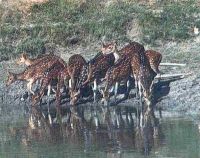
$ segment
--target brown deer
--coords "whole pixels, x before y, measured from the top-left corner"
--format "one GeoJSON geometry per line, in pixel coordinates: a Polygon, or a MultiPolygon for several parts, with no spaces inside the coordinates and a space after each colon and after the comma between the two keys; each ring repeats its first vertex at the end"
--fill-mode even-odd
{"type": "Polygon", "coordinates": [[[82,88],[89,84],[89,83],[93,82],[94,84],[93,88],[93,92],[94,102],[96,102],[96,97],[98,89],[98,84],[100,83],[100,79],[104,78],[108,69],[114,64],[114,59],[115,61],[113,54],[108,54],[104,55],[103,53],[99,52],[96,56],[87,63],[88,64],[84,66],[82,71],[80,77],[81,78],[78,84],[75,92],[74,93],[74,99],[72,100],[72,104],[75,104],[76,100],[77,101],[80,94],[80,88],[82,88]]]}
{"type": "MultiPolygon", "coordinates": [[[[127,57],[127,61],[130,62],[131,67],[132,69],[132,73],[134,77],[135,81],[135,85],[136,89],[138,88],[139,90],[140,104],[142,108],[142,99],[144,96],[144,99],[148,107],[150,107],[151,103],[151,92],[154,78],[156,75],[156,74],[151,67],[150,61],[151,62],[153,67],[155,63],[152,62],[158,60],[150,60],[149,62],[149,58],[154,57],[156,56],[147,56],[145,53],[144,47],[140,44],[136,42],[131,42],[121,50],[117,53],[123,54],[127,57]]],[[[112,43],[106,46],[104,44],[103,49],[103,50],[105,54],[117,52],[116,49],[116,44],[114,43],[112,43]]]]}
{"type": "MultiPolygon", "coordinates": [[[[138,43],[134,42],[130,43],[124,47],[120,50],[117,49],[117,45],[116,42],[112,42],[108,44],[103,44],[102,50],[103,54],[108,54],[113,53],[115,57],[116,65],[118,66],[114,66],[113,72],[108,73],[110,74],[108,78],[106,82],[109,86],[109,82],[111,82],[111,79],[108,79],[109,78],[115,78],[116,81],[118,77],[120,79],[118,80],[123,80],[121,75],[123,74],[127,84],[127,92],[129,91],[129,83],[128,76],[132,75],[131,74],[129,71],[128,67],[131,65],[132,55],[133,54],[139,50],[144,50],[144,47],[138,43]],[[120,73],[122,74],[117,74],[115,75],[116,71],[117,73],[119,71],[124,71],[120,73]],[[121,65],[119,64],[117,63],[121,63],[121,65]],[[122,69],[126,68],[125,69],[125,70],[122,69]],[[113,76],[115,77],[112,77],[113,76]]],[[[119,84],[119,82],[113,82],[115,83],[114,88],[115,86],[115,101],[116,99],[117,91],[119,84]]],[[[108,94],[104,94],[105,97],[108,97],[108,94]]],[[[105,89],[106,91],[104,92],[108,93],[108,88],[107,90],[105,89]]],[[[127,96],[128,93],[126,93],[127,96]]],[[[111,85],[113,86],[112,83],[111,85]]],[[[104,100],[106,100],[105,98],[104,100]]]]}
{"type": "MultiPolygon", "coordinates": [[[[116,98],[118,87],[120,83],[120,82],[124,80],[127,84],[128,79],[131,74],[131,70],[130,61],[124,54],[120,59],[118,59],[117,63],[115,65],[108,69],[108,70],[105,77],[106,81],[104,91],[102,91],[103,95],[104,104],[107,106],[108,105],[109,97],[109,89],[114,86],[114,100],[116,103],[116,98]]],[[[127,85],[127,89],[126,96],[128,95],[129,91],[129,85],[127,85]]]]}
{"type": "MultiPolygon", "coordinates": [[[[38,57],[34,59],[30,59],[27,55],[26,53],[22,53],[20,57],[16,62],[18,65],[25,64],[27,66],[35,65],[41,62],[47,62],[54,57],[56,57],[52,54],[45,54],[38,57]]],[[[37,85],[40,84],[41,81],[40,80],[36,80],[39,82],[36,82],[37,85]]],[[[51,87],[49,84],[49,88],[51,87]]]]}
{"type": "Polygon", "coordinates": [[[80,54],[77,54],[73,55],[69,58],[68,65],[69,82],[69,86],[70,100],[70,104],[73,105],[75,104],[72,104],[74,99],[75,99],[77,95],[75,91],[77,83],[78,83],[81,78],[80,76],[83,69],[84,65],[86,65],[86,61],[80,54]]]}
{"type": "Polygon", "coordinates": [[[81,72],[84,65],[86,65],[86,61],[80,54],[76,54],[74,55],[69,58],[68,65],[68,72],[70,76],[71,79],[70,80],[69,86],[71,90],[71,92],[74,90],[75,86],[78,81],[77,81],[79,78],[81,72]]]}
{"type": "MultiPolygon", "coordinates": [[[[69,59],[67,66],[63,67],[65,68],[59,66],[59,64],[54,65],[54,67],[50,69],[50,72],[44,77],[44,81],[41,88],[40,93],[37,94],[32,97],[32,103],[35,104],[39,102],[44,94],[44,91],[49,84],[51,83],[52,79],[57,77],[60,76],[59,82],[61,87],[63,86],[64,82],[68,83],[69,85],[70,98],[72,98],[73,94],[73,89],[75,85],[76,81],[79,76],[81,70],[84,64],[86,64],[86,62],[84,58],[80,55],[78,54],[74,54],[76,55],[72,55],[69,59]]],[[[48,90],[48,94],[49,96],[49,92],[48,90]]]]}
{"type": "Polygon", "coordinates": [[[6,84],[8,86],[14,82],[18,80],[26,81],[28,82],[27,85],[27,89],[33,94],[35,93],[32,91],[32,87],[33,83],[35,83],[36,80],[40,79],[44,76],[44,72],[48,69],[53,65],[59,61],[61,60],[59,58],[55,56],[55,57],[51,59],[47,62],[41,62],[36,65],[32,66],[26,68],[22,73],[16,74],[9,72],[8,78],[6,84]]]}

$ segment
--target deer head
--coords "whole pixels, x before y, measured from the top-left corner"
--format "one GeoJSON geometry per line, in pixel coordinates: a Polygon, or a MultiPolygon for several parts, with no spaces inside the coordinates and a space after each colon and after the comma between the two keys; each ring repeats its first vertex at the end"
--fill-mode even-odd
{"type": "Polygon", "coordinates": [[[103,54],[107,54],[114,53],[117,49],[117,44],[115,41],[108,44],[104,44],[103,42],[101,50],[103,54]]]}
{"type": "Polygon", "coordinates": [[[19,66],[20,65],[24,63],[25,63],[28,58],[26,54],[24,53],[22,53],[20,57],[16,62],[19,66]]]}
{"type": "Polygon", "coordinates": [[[141,81],[143,89],[143,91],[144,99],[146,103],[148,106],[151,105],[152,93],[152,91],[153,81],[156,75],[156,73],[152,70],[150,73],[149,77],[144,79],[144,80],[141,81]]]}
{"type": "Polygon", "coordinates": [[[6,86],[8,86],[12,84],[12,83],[16,81],[17,77],[16,79],[16,74],[9,72],[8,73],[8,77],[6,82],[6,86]]]}

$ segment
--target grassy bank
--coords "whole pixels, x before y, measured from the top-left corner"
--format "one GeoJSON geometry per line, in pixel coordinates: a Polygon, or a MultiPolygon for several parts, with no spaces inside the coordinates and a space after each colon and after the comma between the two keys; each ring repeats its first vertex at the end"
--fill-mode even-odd
{"type": "Polygon", "coordinates": [[[104,37],[108,40],[112,40],[113,39],[124,42],[130,40],[130,38],[127,34],[128,30],[133,29],[131,23],[135,19],[137,19],[138,24],[141,29],[141,37],[137,37],[145,44],[154,44],[158,41],[182,41],[186,39],[192,38],[194,25],[200,28],[199,11],[195,0],[174,2],[170,1],[166,2],[160,2],[153,5],[144,5],[143,3],[132,0],[105,1],[97,0],[79,0],[75,1],[69,0],[50,0],[43,3],[30,4],[29,7],[20,3],[12,7],[6,7],[2,3],[0,10],[1,23],[0,28],[0,61],[14,57],[23,51],[24,51],[34,56],[45,51],[45,44],[49,43],[53,45],[57,45],[63,47],[72,47],[75,45],[88,45],[100,40],[104,37]]]}

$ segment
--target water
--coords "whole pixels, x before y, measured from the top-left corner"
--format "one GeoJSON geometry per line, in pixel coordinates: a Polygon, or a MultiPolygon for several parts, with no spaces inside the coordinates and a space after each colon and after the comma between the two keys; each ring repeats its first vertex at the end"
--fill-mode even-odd
{"type": "MultiPolygon", "coordinates": [[[[124,108],[110,108],[109,110],[104,108],[95,110],[87,107],[81,109],[80,113],[84,114],[84,119],[74,114],[72,114],[70,118],[65,118],[66,121],[60,127],[58,124],[50,125],[37,110],[33,111],[30,115],[22,115],[13,120],[1,119],[0,128],[0,158],[28,158],[26,157],[34,158],[52,158],[56,157],[63,158],[61,157],[72,158],[95,158],[93,157],[102,158],[133,158],[131,157],[139,158],[148,157],[171,158],[196,158],[200,157],[200,132],[198,126],[198,121],[195,122],[189,119],[181,118],[163,118],[160,122],[157,135],[153,132],[153,128],[150,127],[140,130],[134,126],[134,115],[126,112],[131,110],[130,109],[124,108]]],[[[6,118],[7,113],[5,111],[1,113],[1,118],[6,118]]]]}

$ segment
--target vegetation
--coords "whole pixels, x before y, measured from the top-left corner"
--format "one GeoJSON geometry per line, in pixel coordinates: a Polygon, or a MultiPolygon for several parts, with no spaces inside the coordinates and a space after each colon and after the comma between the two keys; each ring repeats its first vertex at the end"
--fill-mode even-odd
{"type": "Polygon", "coordinates": [[[9,9],[1,6],[0,11],[1,22],[0,29],[0,61],[3,59],[8,59],[15,56],[23,51],[35,55],[44,52],[45,43],[51,43],[65,47],[78,44],[93,42],[101,40],[103,36],[107,39],[115,39],[123,41],[129,40],[127,36],[127,30],[132,19],[137,18],[141,27],[143,33],[141,38],[144,42],[153,43],[157,40],[182,40],[192,37],[191,30],[194,26],[200,27],[200,21],[198,18],[199,9],[195,3],[195,1],[177,2],[170,3],[170,1],[156,4],[153,6],[143,5],[134,1],[118,0],[117,2],[113,1],[109,5],[107,1],[103,2],[100,0],[79,0],[75,1],[69,0],[49,0],[43,3],[31,5],[27,10],[13,7],[9,9]]]}

